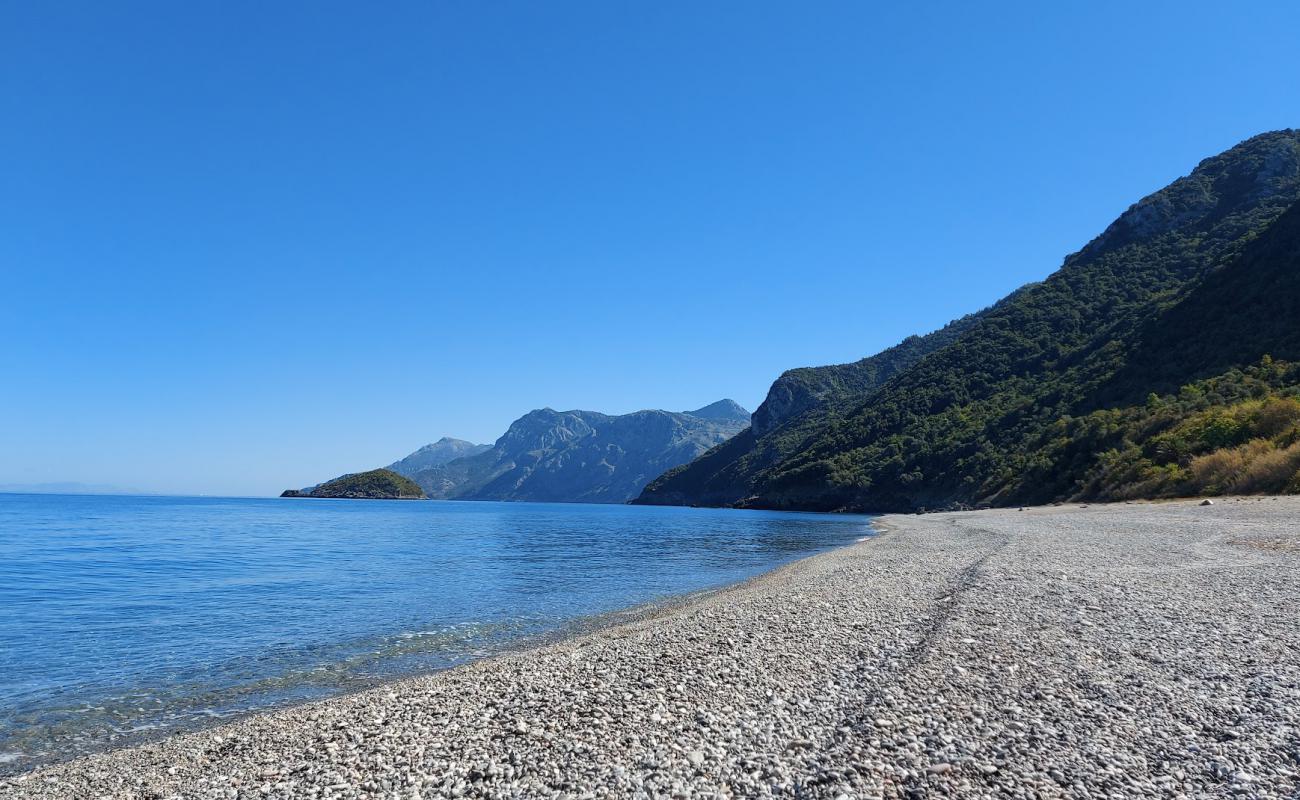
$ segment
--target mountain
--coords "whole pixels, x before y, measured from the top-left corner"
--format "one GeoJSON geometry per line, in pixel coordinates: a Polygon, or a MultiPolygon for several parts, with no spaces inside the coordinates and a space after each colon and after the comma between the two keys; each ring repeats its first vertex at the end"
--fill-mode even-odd
{"type": "Polygon", "coordinates": [[[1255,424],[1261,416],[1286,420],[1291,366],[1269,359],[1300,360],[1296,251],[1300,190],[1300,132],[1287,130],[1257,136],[1199,164],[1193,172],[1135,204],[1044,281],[1024,287],[990,308],[853,365],[791,371],[774,383],[749,432],[652,481],[637,503],[726,505],[827,510],[894,510],[1187,492],[1230,485],[1255,468],[1243,462],[1235,479],[1210,485],[1196,476],[1208,459],[1258,458],[1285,473],[1288,430],[1255,424]],[[1213,426],[1210,416],[1232,429],[1233,435],[1203,435],[1181,426],[1213,426]]]}
{"type": "Polygon", "coordinates": [[[700,419],[717,421],[727,423],[750,424],[751,414],[732,399],[723,399],[693,411],[686,411],[680,413],[700,419]]]}
{"type": "Polygon", "coordinates": [[[969,315],[927,335],[909,337],[899,344],[876,355],[848,364],[792,369],[782,374],[770,388],[766,398],[753,415],[753,426],[756,437],[761,437],[773,431],[789,419],[809,412],[831,408],[843,402],[870,392],[929,353],[946,346],[969,327],[977,315],[969,315]]]}
{"type": "Polygon", "coordinates": [[[651,484],[655,489],[640,496],[635,502],[659,504],[730,505],[744,497],[745,475],[760,472],[797,451],[807,437],[800,433],[820,423],[841,406],[863,396],[927,354],[950,343],[978,317],[970,315],[929,334],[913,336],[879,354],[848,364],[788,370],[772,385],[765,400],[752,415],[752,425],[690,463],[669,471],[651,484]],[[797,424],[783,427],[789,420],[800,420],[797,424]]]}
{"type": "Polygon", "coordinates": [[[416,484],[404,476],[387,469],[377,469],[366,472],[345,475],[319,485],[308,491],[286,490],[280,497],[338,498],[357,499],[425,499],[426,495],[416,484]]]}
{"type": "MultiPolygon", "coordinates": [[[[445,499],[623,503],[637,496],[648,481],[670,468],[683,464],[749,426],[749,413],[731,400],[723,400],[690,412],[647,410],[616,416],[581,410],[560,412],[548,408],[532,411],[515,421],[501,438],[486,451],[404,473],[432,497],[445,499]]],[[[399,472],[406,468],[402,461],[393,466],[399,472]]]]}
{"type": "Polygon", "coordinates": [[[475,455],[490,449],[492,445],[478,444],[449,437],[443,437],[436,442],[424,446],[402,459],[390,465],[386,468],[402,475],[410,476],[422,470],[443,465],[455,459],[475,455]]]}

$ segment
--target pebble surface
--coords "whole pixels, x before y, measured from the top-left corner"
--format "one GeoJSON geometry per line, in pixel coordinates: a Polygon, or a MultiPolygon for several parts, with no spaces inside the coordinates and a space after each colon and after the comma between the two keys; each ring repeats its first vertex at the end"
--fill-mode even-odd
{"type": "Polygon", "coordinates": [[[1300,790],[1300,498],[1250,498],[1201,507],[1196,501],[882,517],[886,535],[789,565],[745,584],[569,641],[127,749],[86,757],[0,780],[0,798],[207,798],[666,797],[971,798],[1297,797],[1300,790]]]}

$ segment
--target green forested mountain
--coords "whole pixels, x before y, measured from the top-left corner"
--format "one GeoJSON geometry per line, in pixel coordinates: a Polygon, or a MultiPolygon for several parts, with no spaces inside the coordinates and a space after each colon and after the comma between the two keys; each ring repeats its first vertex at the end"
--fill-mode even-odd
{"type": "Polygon", "coordinates": [[[750,430],[650,484],[637,502],[815,509],[902,510],[963,504],[1038,502],[1069,497],[1110,497],[1277,488],[1290,459],[1293,368],[1282,361],[1300,360],[1297,251],[1300,189],[1300,133],[1288,130],[1257,136],[1199,165],[1190,175],[1139,201],[1047,279],[1019,290],[988,310],[854,365],[793,371],[776,382],[750,430]],[[874,360],[891,366],[857,382],[843,377],[874,360]],[[1206,458],[1224,462],[1225,474],[1213,479],[1206,458]]]}
{"type": "Polygon", "coordinates": [[[970,327],[978,315],[970,315],[946,326],[942,329],[923,336],[915,335],[880,353],[849,364],[792,369],[780,376],[770,389],[765,401],[753,415],[752,425],[756,438],[775,430],[787,420],[814,411],[832,407],[875,390],[895,375],[914,364],[924,356],[949,344],[970,327]]]}
{"type": "Polygon", "coordinates": [[[848,364],[788,370],[772,386],[765,401],[753,415],[751,425],[699,457],[668,472],[651,486],[667,485],[663,491],[643,493],[636,503],[729,505],[746,496],[736,488],[747,485],[747,476],[757,474],[796,453],[809,434],[838,410],[880,387],[888,380],[929,353],[948,345],[979,316],[971,315],[924,336],[913,336],[879,354],[848,364]],[[689,490],[680,490],[676,484],[697,481],[689,490]],[[668,480],[685,472],[683,479],[668,480]]]}

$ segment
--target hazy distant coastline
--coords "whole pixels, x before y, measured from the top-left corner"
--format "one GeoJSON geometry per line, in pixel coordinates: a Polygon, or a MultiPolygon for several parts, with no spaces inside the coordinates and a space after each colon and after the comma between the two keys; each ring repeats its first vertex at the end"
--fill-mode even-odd
{"type": "Polygon", "coordinates": [[[96,484],[76,482],[44,482],[42,483],[16,483],[0,484],[0,494],[58,494],[81,495],[152,495],[158,493],[132,488],[122,487],[109,484],[96,484]]]}

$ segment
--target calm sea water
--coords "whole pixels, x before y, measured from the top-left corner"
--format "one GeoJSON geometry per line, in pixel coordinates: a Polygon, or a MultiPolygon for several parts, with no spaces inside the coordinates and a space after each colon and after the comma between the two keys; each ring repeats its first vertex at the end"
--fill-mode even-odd
{"type": "Polygon", "coordinates": [[[258,709],[343,691],[399,675],[444,668],[502,650],[519,641],[581,627],[584,618],[675,595],[738,581],[799,557],[870,534],[868,517],[651,507],[534,504],[29,495],[0,495],[0,771],[258,709]]]}

